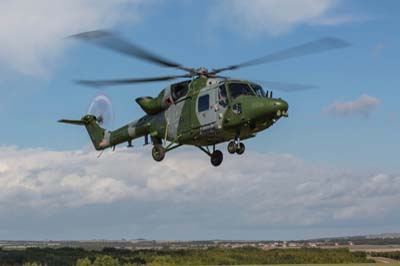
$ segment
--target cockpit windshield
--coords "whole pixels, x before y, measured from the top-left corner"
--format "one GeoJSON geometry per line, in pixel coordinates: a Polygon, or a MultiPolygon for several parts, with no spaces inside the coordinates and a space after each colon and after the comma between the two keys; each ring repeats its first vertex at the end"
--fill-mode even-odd
{"type": "Polygon", "coordinates": [[[256,84],[251,84],[251,85],[257,96],[261,97],[265,97],[265,93],[263,89],[260,85],[256,84]]]}
{"type": "Polygon", "coordinates": [[[249,85],[245,83],[230,83],[229,85],[230,95],[232,99],[234,99],[242,95],[253,96],[254,96],[254,92],[253,91],[249,85]]]}

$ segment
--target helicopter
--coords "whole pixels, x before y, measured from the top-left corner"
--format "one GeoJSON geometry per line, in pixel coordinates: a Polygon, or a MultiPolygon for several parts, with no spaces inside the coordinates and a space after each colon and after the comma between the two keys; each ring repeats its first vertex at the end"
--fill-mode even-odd
{"type": "Polygon", "coordinates": [[[142,117],[115,130],[111,131],[101,127],[103,116],[90,114],[84,115],[80,120],[60,119],[61,123],[85,126],[95,149],[101,151],[111,147],[114,151],[116,145],[127,143],[130,148],[134,139],[144,137],[144,144],[148,146],[150,139],[153,146],[151,154],[154,160],[158,162],[162,161],[167,153],[183,145],[190,145],[198,148],[210,157],[210,161],[213,166],[219,166],[223,160],[223,152],[217,149],[215,145],[227,142],[227,152],[240,155],[245,152],[244,140],[255,137],[257,133],[267,129],[276,123],[280,119],[288,116],[289,105],[285,100],[273,97],[272,91],[265,92],[261,85],[248,80],[230,78],[219,74],[222,72],[260,64],[270,63],[349,46],[348,42],[337,38],[327,37],[282,50],[262,57],[221,68],[217,68],[209,70],[205,67],[195,68],[189,68],[153,53],[125,39],[118,34],[107,30],[95,30],[74,35],[70,37],[132,57],[165,67],[172,68],[186,72],[182,74],[157,77],[120,79],[112,80],[80,80],[76,82],[86,86],[103,87],[184,79],[183,81],[171,84],[165,88],[155,97],[146,96],[136,98],[136,102],[146,114],[142,117]]]}

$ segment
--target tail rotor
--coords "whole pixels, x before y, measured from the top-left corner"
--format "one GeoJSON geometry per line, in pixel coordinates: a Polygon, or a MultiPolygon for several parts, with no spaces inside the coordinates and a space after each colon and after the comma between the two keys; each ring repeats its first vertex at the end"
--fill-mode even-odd
{"type": "Polygon", "coordinates": [[[103,93],[101,93],[96,96],[92,101],[88,108],[87,114],[89,114],[95,116],[97,124],[105,128],[111,128],[113,127],[114,119],[114,114],[112,105],[111,101],[108,96],[103,93]]]}

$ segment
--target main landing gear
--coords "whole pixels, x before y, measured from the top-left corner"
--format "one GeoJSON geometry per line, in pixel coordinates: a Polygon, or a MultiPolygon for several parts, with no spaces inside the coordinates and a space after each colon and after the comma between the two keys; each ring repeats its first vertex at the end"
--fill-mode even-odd
{"type": "Polygon", "coordinates": [[[213,150],[211,153],[207,145],[206,148],[205,148],[201,146],[196,146],[210,157],[210,161],[212,165],[216,167],[220,165],[222,163],[223,159],[223,153],[219,150],[215,150],[215,145],[213,145],[213,150]]]}
{"type": "Polygon", "coordinates": [[[223,159],[223,153],[219,150],[216,150],[211,154],[210,158],[212,159],[210,160],[212,165],[217,167],[218,166],[222,163],[223,159]]]}
{"type": "MultiPolygon", "coordinates": [[[[183,144],[174,144],[176,145],[171,144],[164,147],[161,142],[153,142],[154,144],[152,151],[152,156],[155,161],[160,162],[165,158],[166,153],[172,150],[181,146],[183,144]]],[[[211,164],[216,167],[220,165],[223,161],[223,154],[220,150],[216,150],[214,144],[212,147],[212,153],[208,146],[202,147],[204,146],[196,146],[201,150],[209,156],[211,164]]],[[[233,154],[236,153],[240,155],[245,152],[245,145],[237,140],[228,143],[227,149],[229,153],[233,154]]]]}
{"type": "Polygon", "coordinates": [[[160,144],[155,144],[152,150],[152,156],[154,160],[158,162],[162,161],[165,157],[165,152],[166,154],[165,148],[160,144]]]}
{"type": "MultiPolygon", "coordinates": [[[[160,162],[165,158],[166,153],[172,150],[181,146],[183,145],[181,144],[171,143],[167,145],[164,147],[162,143],[161,139],[152,139],[154,145],[152,149],[152,156],[155,161],[160,162]]],[[[146,144],[148,144],[147,141],[146,144]]]]}
{"type": "MultiPolygon", "coordinates": [[[[165,158],[166,153],[172,150],[181,146],[183,144],[179,144],[171,143],[164,147],[161,140],[157,139],[153,139],[153,141],[152,156],[155,161],[160,162],[165,158]]],[[[221,164],[223,160],[223,154],[220,150],[216,150],[214,144],[212,147],[212,153],[210,150],[208,146],[203,147],[201,146],[197,146],[197,147],[209,156],[211,164],[216,167],[220,165],[222,165],[221,164]]],[[[244,146],[242,143],[243,147],[243,153],[244,151],[244,146]]],[[[239,153],[239,149],[237,152],[239,153]]]]}
{"type": "MultiPolygon", "coordinates": [[[[198,148],[204,152],[210,157],[210,161],[212,165],[216,167],[220,165],[222,163],[223,159],[223,153],[219,150],[215,150],[215,145],[213,145],[213,152],[210,152],[209,148],[207,147],[205,148],[201,146],[197,146],[198,148]]],[[[152,156],[155,161],[160,162],[165,158],[165,154],[169,151],[178,147],[182,145],[178,144],[170,148],[166,147],[165,149],[162,144],[154,144],[152,151],[152,156]]]]}

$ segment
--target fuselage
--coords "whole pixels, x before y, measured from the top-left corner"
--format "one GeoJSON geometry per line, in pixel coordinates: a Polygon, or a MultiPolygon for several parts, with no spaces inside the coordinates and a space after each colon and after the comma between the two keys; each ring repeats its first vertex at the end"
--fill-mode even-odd
{"type": "MultiPolygon", "coordinates": [[[[160,110],[155,114],[149,114],[116,130],[105,132],[104,137],[103,148],[113,146],[148,134],[154,142],[159,142],[164,139],[175,143],[200,146],[212,145],[231,140],[238,137],[242,139],[253,137],[258,132],[268,128],[283,116],[287,116],[288,104],[282,99],[267,97],[259,85],[244,80],[222,80],[206,78],[199,78],[189,82],[184,82],[173,84],[162,91],[158,97],[150,99],[160,105],[160,110]]],[[[145,109],[149,112],[154,109],[145,109]]]]}

